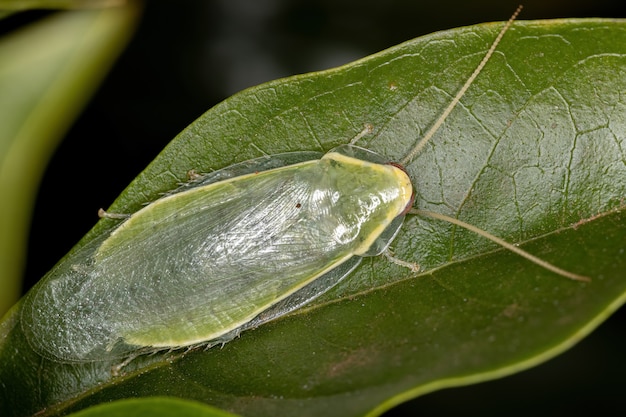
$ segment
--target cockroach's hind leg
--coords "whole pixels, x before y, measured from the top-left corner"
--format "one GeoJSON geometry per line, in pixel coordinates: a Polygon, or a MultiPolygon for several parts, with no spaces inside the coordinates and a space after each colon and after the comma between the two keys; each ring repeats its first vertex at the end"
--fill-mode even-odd
{"type": "Polygon", "coordinates": [[[116,365],[112,365],[111,368],[111,374],[113,377],[117,377],[123,375],[122,369],[126,367],[131,362],[139,356],[142,354],[132,354],[125,359],[120,363],[116,365]]]}
{"type": "Polygon", "coordinates": [[[383,254],[389,261],[397,265],[410,269],[414,273],[418,273],[421,269],[419,264],[411,262],[405,261],[396,257],[390,249],[386,249],[383,254]]]}
{"type": "Polygon", "coordinates": [[[101,218],[113,219],[118,220],[123,220],[127,219],[131,216],[130,214],[114,213],[110,213],[101,208],[98,211],[98,216],[101,218]]]}

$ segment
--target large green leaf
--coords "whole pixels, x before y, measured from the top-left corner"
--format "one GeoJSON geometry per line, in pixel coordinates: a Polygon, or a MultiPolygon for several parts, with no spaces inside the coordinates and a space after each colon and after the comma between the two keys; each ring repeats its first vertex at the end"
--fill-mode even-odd
{"type": "MultiPolygon", "coordinates": [[[[515,243],[551,262],[593,278],[587,285],[554,275],[467,232],[438,221],[409,217],[393,246],[398,257],[420,263],[425,271],[418,276],[381,258],[368,259],[346,281],[305,308],[244,334],[220,349],[168,352],[135,359],[117,373],[112,362],[61,364],[40,357],[31,350],[21,331],[19,303],[0,325],[0,378],[3,388],[1,409],[4,415],[57,414],[128,396],[170,395],[198,400],[245,415],[374,415],[407,398],[447,386],[466,384],[512,373],[549,359],[585,336],[624,301],[626,224],[623,202],[626,192],[626,115],[623,96],[626,89],[626,25],[624,21],[593,20],[518,22],[506,35],[493,58],[421,156],[407,167],[417,191],[416,206],[458,217],[515,243]]],[[[260,155],[296,150],[325,151],[352,138],[369,122],[375,130],[360,143],[397,161],[418,140],[475,67],[502,25],[489,24],[432,34],[334,70],[280,80],[249,89],[216,106],[182,132],[122,194],[109,211],[131,213],[182,181],[189,170],[207,171],[260,155]]],[[[62,262],[71,266],[115,227],[115,220],[102,220],[80,243],[62,262]]]]}

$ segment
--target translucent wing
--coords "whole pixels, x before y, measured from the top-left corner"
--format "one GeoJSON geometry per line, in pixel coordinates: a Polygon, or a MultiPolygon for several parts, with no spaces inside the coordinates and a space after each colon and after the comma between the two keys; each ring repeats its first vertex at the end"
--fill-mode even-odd
{"type": "Polygon", "coordinates": [[[335,218],[329,216],[328,195],[319,192],[323,178],[316,160],[256,174],[243,176],[174,194],[147,206],[118,227],[96,252],[94,264],[86,270],[75,271],[41,289],[37,297],[46,299],[50,309],[32,311],[30,321],[61,337],[63,346],[50,346],[50,350],[65,351],[66,359],[87,360],[110,356],[121,356],[139,346],[175,347],[212,339],[237,328],[273,304],[290,295],[340,262],[351,257],[351,253],[333,238],[332,229],[337,227],[335,218]]]}
{"type": "Polygon", "coordinates": [[[96,248],[85,248],[90,262],[70,267],[61,264],[26,299],[22,314],[23,330],[35,349],[52,358],[71,361],[100,360],[126,356],[137,349],[178,347],[231,337],[237,331],[277,316],[311,299],[351,271],[358,262],[351,260],[356,254],[366,255],[409,203],[412,191],[409,178],[397,168],[330,152],[322,158],[259,172],[240,175],[209,183],[201,181],[156,201],[134,214],[117,228],[96,248]]]}

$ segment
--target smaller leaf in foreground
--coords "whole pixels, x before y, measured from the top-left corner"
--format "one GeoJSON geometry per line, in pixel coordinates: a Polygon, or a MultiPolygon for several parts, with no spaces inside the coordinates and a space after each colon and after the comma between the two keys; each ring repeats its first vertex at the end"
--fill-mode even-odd
{"type": "Polygon", "coordinates": [[[170,417],[174,416],[183,417],[238,417],[234,414],[230,413],[197,402],[173,398],[161,397],[150,397],[146,398],[121,400],[115,402],[98,405],[70,415],[70,417],[133,417],[140,416],[163,417],[170,417]]]}

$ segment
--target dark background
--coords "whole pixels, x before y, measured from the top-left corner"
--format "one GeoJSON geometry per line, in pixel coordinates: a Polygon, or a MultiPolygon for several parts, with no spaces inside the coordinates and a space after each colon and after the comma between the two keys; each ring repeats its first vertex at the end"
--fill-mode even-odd
{"type": "MultiPolygon", "coordinates": [[[[42,181],[31,230],[25,284],[26,288],[37,281],[97,222],[97,208],[108,206],[124,188],[158,153],[175,135],[212,106],[241,89],[281,77],[338,66],[430,32],[483,22],[506,20],[518,5],[513,1],[477,1],[440,0],[435,4],[423,1],[343,0],[204,0],[164,1],[154,0],[147,3],[135,36],[91,102],[69,132],[52,159],[42,181]]],[[[622,331],[626,312],[620,311],[574,349],[539,367],[504,379],[463,388],[443,390],[411,401],[389,412],[387,416],[420,415],[571,415],[586,410],[598,414],[626,412],[626,361],[621,356],[626,350],[626,337],[622,331]]],[[[547,19],[565,17],[626,17],[624,0],[534,1],[526,1],[520,19],[547,19]]],[[[35,13],[12,18],[9,24],[40,17],[35,13]]]]}

